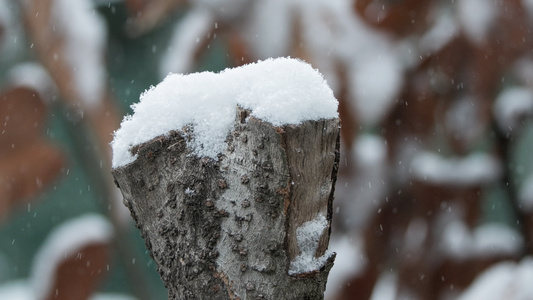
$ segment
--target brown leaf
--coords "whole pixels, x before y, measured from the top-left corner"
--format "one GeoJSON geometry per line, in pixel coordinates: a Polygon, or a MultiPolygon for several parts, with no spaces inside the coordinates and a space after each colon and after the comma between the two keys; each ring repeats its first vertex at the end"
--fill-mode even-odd
{"type": "Polygon", "coordinates": [[[15,148],[19,149],[32,144],[34,139],[42,134],[43,127],[47,112],[46,106],[37,92],[28,88],[16,87],[4,92],[0,96],[0,122],[2,122],[0,129],[0,156],[8,155],[15,148]]]}
{"type": "Polygon", "coordinates": [[[12,209],[15,205],[23,203],[36,196],[41,192],[43,188],[52,184],[60,173],[65,164],[65,160],[60,150],[43,139],[35,140],[32,145],[21,149],[14,148],[12,153],[0,159],[0,219],[12,209]]]}
{"type": "Polygon", "coordinates": [[[65,165],[65,159],[60,150],[43,137],[44,122],[47,114],[47,109],[39,94],[31,89],[22,87],[15,87],[3,93],[0,97],[0,118],[2,122],[0,129],[0,219],[6,216],[13,207],[35,196],[45,187],[53,183],[65,165]]]}
{"type": "Polygon", "coordinates": [[[46,300],[81,300],[88,299],[95,291],[97,286],[106,272],[106,267],[109,261],[109,245],[106,243],[93,243],[85,246],[78,251],[65,258],[58,266],[55,272],[55,281],[50,289],[50,294],[42,298],[46,300]]]}
{"type": "Polygon", "coordinates": [[[432,2],[424,0],[387,1],[380,0],[359,0],[354,2],[354,10],[362,19],[370,25],[398,35],[403,36],[424,31],[428,27],[429,23],[428,12],[432,2]]]}
{"type": "Polygon", "coordinates": [[[251,63],[255,61],[253,54],[249,52],[250,47],[246,43],[245,41],[236,30],[229,30],[227,34],[229,52],[232,59],[231,63],[235,66],[238,66],[251,63]]]}

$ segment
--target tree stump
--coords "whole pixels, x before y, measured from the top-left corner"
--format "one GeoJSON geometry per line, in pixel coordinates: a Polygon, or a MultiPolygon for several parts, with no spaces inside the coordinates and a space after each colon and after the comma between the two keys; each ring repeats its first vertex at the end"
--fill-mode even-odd
{"type": "Polygon", "coordinates": [[[226,139],[227,147],[217,160],[194,155],[186,143],[193,133],[193,128],[188,127],[151,140],[132,149],[137,158],[133,163],[113,169],[113,174],[135,221],[158,268],[159,273],[169,291],[169,299],[323,299],[328,274],[333,264],[335,254],[327,251],[332,213],[332,204],[339,157],[339,118],[306,122],[298,125],[273,126],[249,115],[249,111],[238,108],[233,129],[226,139]]]}

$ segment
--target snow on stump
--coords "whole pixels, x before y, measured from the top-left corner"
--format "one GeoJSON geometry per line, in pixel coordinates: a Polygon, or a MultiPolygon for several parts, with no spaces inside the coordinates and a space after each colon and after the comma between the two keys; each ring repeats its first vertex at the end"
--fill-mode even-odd
{"type": "Polygon", "coordinates": [[[339,157],[339,135],[338,102],[320,74],[305,62],[288,58],[268,60],[217,73],[206,72],[187,75],[170,74],[159,84],[143,94],[139,103],[134,106],[134,114],[123,121],[113,140],[113,175],[138,226],[169,292],[169,299],[323,299],[328,274],[336,255],[328,250],[333,197],[339,157]]]}

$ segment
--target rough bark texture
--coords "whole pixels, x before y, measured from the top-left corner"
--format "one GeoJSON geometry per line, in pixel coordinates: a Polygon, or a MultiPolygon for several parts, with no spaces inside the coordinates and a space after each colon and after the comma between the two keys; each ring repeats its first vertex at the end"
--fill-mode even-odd
{"type": "Polygon", "coordinates": [[[147,246],[158,265],[158,270],[169,291],[169,299],[322,299],[329,271],[333,264],[334,255],[326,253],[330,232],[331,210],[339,156],[339,120],[335,119],[305,122],[297,126],[276,127],[248,115],[248,111],[237,109],[235,126],[226,139],[227,147],[217,160],[195,156],[185,143],[194,134],[191,128],[173,132],[136,147],[133,151],[138,157],[134,163],[113,170],[113,174],[124,196],[124,201],[140,229],[147,246]],[[319,214],[326,216],[329,224],[322,234],[315,256],[330,255],[322,269],[311,272],[289,275],[290,262],[300,254],[295,232],[300,225],[316,218],[319,214]]]}

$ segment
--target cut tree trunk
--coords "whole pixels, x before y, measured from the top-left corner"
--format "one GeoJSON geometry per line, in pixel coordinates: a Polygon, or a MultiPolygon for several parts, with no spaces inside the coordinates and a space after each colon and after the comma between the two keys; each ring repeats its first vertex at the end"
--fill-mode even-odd
{"type": "Polygon", "coordinates": [[[194,130],[190,126],[134,147],[131,152],[138,156],[132,164],[113,169],[113,174],[124,197],[124,203],[130,210],[151,254],[158,266],[158,271],[169,292],[169,299],[323,299],[328,274],[336,254],[327,251],[332,213],[332,204],[339,157],[339,119],[307,121],[300,124],[277,127],[250,116],[249,111],[238,108],[233,129],[226,139],[227,147],[217,160],[196,156],[186,143],[194,136],[194,130]],[[317,235],[313,260],[317,267],[306,269],[291,268],[291,262],[305,254],[303,250],[310,241],[297,230],[304,223],[326,217],[327,225],[317,235]]]}

